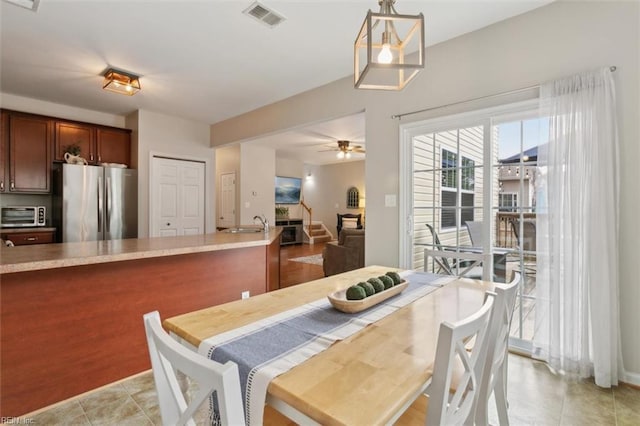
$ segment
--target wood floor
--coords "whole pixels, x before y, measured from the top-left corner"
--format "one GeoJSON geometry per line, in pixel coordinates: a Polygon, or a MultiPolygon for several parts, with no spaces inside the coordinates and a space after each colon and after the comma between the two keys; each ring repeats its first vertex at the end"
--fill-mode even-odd
{"type": "Polygon", "coordinates": [[[289,259],[317,254],[321,254],[326,243],[318,243],[314,244],[301,244],[282,246],[280,253],[280,288],[283,288],[325,277],[324,276],[322,265],[317,265],[299,262],[290,261],[289,259]]]}

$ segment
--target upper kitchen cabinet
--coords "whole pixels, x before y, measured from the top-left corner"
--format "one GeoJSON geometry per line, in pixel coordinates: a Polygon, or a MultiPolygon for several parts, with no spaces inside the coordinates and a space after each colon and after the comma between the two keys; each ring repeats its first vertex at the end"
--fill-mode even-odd
{"type": "Polygon", "coordinates": [[[117,163],[130,165],[131,147],[131,140],[130,131],[125,129],[101,128],[97,128],[97,142],[98,162],[109,163],[117,163]]]}
{"type": "Polygon", "coordinates": [[[112,128],[83,123],[61,121],[57,120],[55,124],[55,160],[60,161],[64,161],[64,155],[69,147],[76,145],[80,148],[80,156],[87,160],[88,164],[113,163],[117,163],[130,165],[130,130],[124,129],[112,128]]]}
{"type": "Polygon", "coordinates": [[[55,160],[64,161],[64,155],[67,150],[74,145],[79,147],[80,151],[79,155],[84,158],[91,164],[97,161],[96,145],[95,140],[96,135],[95,126],[86,124],[57,121],[55,123],[55,160]]]}
{"type": "Polygon", "coordinates": [[[4,192],[19,193],[50,193],[51,170],[52,158],[51,153],[53,125],[52,121],[46,117],[11,112],[7,112],[2,118],[3,128],[2,138],[6,144],[8,156],[3,156],[4,174],[7,179],[4,183],[4,192]]]}
{"type": "Polygon", "coordinates": [[[8,138],[8,115],[5,111],[1,111],[0,114],[0,193],[3,193],[8,187],[7,183],[8,179],[6,173],[7,169],[6,165],[8,162],[7,140],[8,138]]]}

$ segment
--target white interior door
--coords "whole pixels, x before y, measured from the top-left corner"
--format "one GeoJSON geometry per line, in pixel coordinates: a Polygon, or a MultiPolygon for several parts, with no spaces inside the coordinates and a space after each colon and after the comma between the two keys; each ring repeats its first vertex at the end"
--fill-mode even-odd
{"type": "Polygon", "coordinates": [[[221,189],[220,216],[218,222],[218,226],[223,227],[232,227],[236,225],[235,206],[236,191],[235,180],[236,176],[235,173],[226,173],[221,175],[221,189]]]}
{"type": "Polygon", "coordinates": [[[154,181],[152,185],[154,204],[150,213],[152,226],[152,236],[173,236],[203,234],[205,230],[205,164],[201,162],[170,159],[158,157],[153,157],[154,181]]]}

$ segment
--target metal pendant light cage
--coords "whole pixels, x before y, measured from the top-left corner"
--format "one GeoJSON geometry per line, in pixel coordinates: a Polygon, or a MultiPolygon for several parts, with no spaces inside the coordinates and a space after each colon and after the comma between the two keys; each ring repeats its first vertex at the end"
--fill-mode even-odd
{"type": "Polygon", "coordinates": [[[380,0],[380,13],[375,13],[369,10],[360,30],[354,45],[354,87],[361,89],[401,90],[411,81],[424,66],[424,18],[422,13],[415,15],[406,15],[398,14],[393,5],[396,0],[380,0]]]}

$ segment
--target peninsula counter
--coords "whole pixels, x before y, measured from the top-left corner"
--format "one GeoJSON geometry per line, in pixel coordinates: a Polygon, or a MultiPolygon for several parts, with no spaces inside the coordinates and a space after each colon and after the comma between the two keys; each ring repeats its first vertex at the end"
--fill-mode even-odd
{"type": "Polygon", "coordinates": [[[268,233],[233,234],[221,233],[191,236],[136,239],[0,248],[0,387],[0,417],[18,416],[127,377],[150,368],[142,319],[144,313],[156,310],[165,318],[239,299],[243,291],[249,291],[252,296],[279,288],[279,240],[281,228],[274,228],[268,233]]]}

